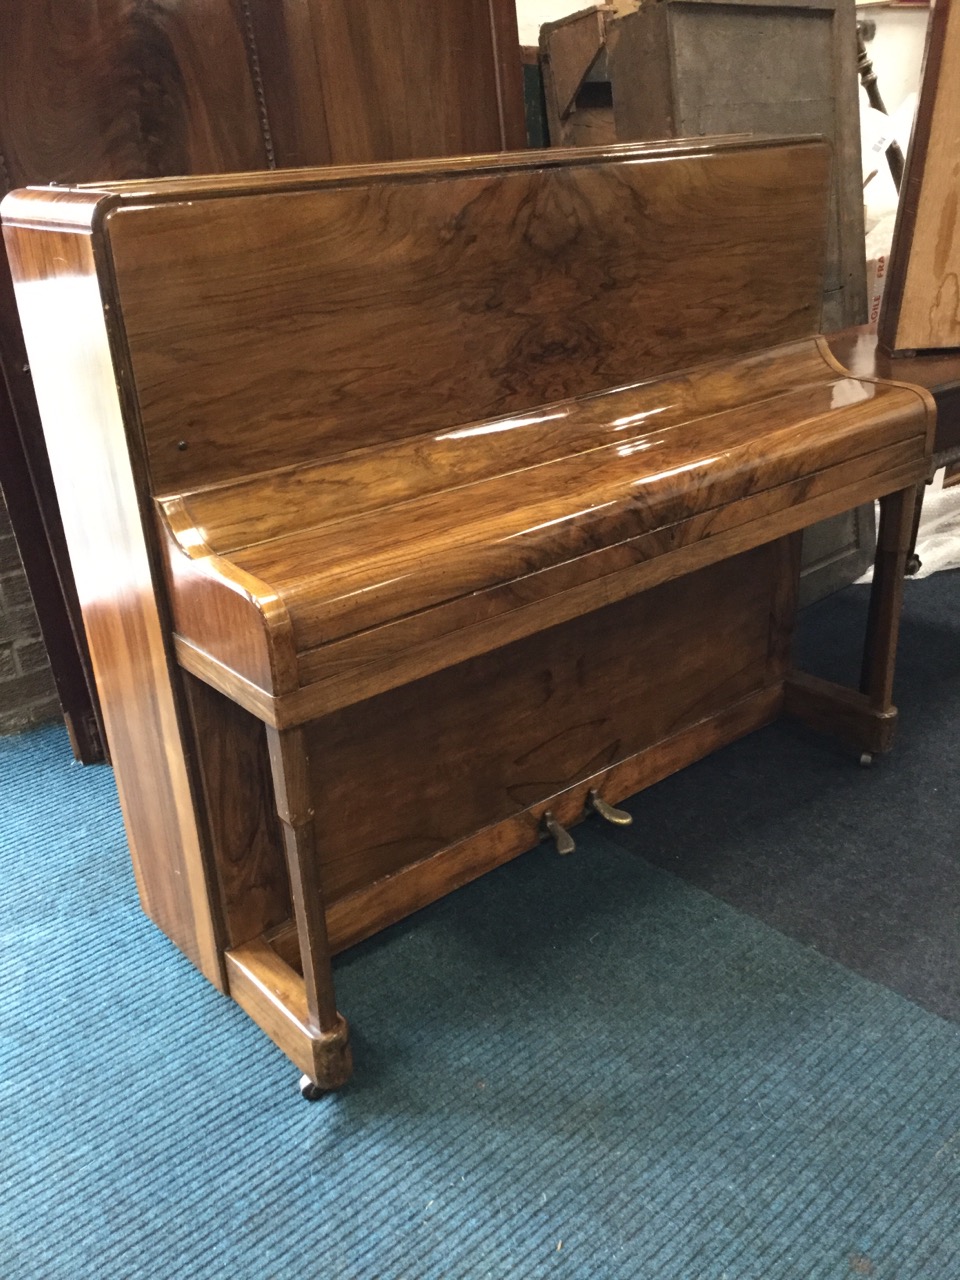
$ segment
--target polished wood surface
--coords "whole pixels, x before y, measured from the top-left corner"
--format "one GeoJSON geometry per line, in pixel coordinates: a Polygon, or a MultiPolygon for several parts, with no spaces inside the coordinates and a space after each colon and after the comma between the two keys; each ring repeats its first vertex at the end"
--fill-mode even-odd
{"type": "MultiPolygon", "coordinates": [[[[329,903],[571,788],[583,778],[597,776],[624,760],[766,687],[783,682],[784,659],[770,661],[772,616],[779,566],[778,543],[769,544],[578,618],[567,626],[554,628],[313,722],[306,731],[314,794],[325,796],[316,818],[320,873],[329,903]],[[379,779],[377,805],[355,783],[365,773],[379,779]],[[698,627],[704,615],[712,619],[709,633],[698,627]]],[[[536,815],[530,815],[529,834],[536,837],[536,815]]]]}
{"type": "MultiPolygon", "coordinates": [[[[0,194],[27,184],[265,167],[270,162],[250,73],[240,5],[228,0],[164,0],[160,4],[115,0],[39,0],[26,6],[0,0],[0,194]]],[[[65,720],[79,758],[90,764],[104,757],[105,739],[86,635],[6,260],[0,261],[0,481],[10,496],[13,519],[65,720]]]]}
{"type": "Polygon", "coordinates": [[[514,167],[422,165],[405,173],[304,177],[298,191],[219,203],[217,215],[181,187],[156,200],[129,191],[108,215],[111,250],[155,494],[238,478],[269,468],[325,459],[338,453],[655,376],[695,361],[708,328],[720,357],[814,333],[818,314],[809,294],[822,269],[822,196],[829,160],[819,143],[752,146],[720,141],[679,152],[656,144],[627,164],[607,164],[604,152],[548,153],[514,167]],[[769,261],[790,259],[790,270],[775,279],[769,261]],[[733,301],[746,290],[756,301],[746,312],[733,301]]]}
{"type": "MultiPolygon", "coordinates": [[[[904,380],[929,390],[936,407],[936,419],[928,481],[940,467],[955,465],[960,456],[960,352],[932,351],[891,355],[883,350],[877,335],[861,325],[829,336],[830,349],[839,362],[861,377],[904,380]]],[[[908,572],[915,572],[922,566],[916,552],[925,489],[921,487],[917,491],[908,559],[908,572]]]]}
{"type": "MultiPolygon", "coordinates": [[[[331,902],[326,915],[332,951],[341,951],[538,845],[542,841],[541,820],[548,809],[567,827],[573,827],[587,815],[587,793],[596,788],[612,804],[653,785],[695,761],[778,718],[784,706],[783,687],[775,685],[763,689],[621,761],[580,780],[577,784],[423,859],[406,864],[394,872],[331,902]]],[[[297,952],[296,930],[287,924],[272,935],[273,944],[294,962],[297,952]]]]}
{"type": "Polygon", "coordinates": [[[348,1026],[342,1017],[330,1030],[318,1031],[307,1003],[303,976],[265,941],[260,939],[225,953],[230,994],[302,1072],[328,1089],[339,1088],[351,1077],[353,1065],[348,1026]]]}
{"type": "Polygon", "coordinates": [[[926,464],[930,415],[922,395],[910,388],[840,377],[815,342],[700,371],[696,379],[670,380],[542,408],[536,415],[472,425],[404,445],[343,456],[336,464],[269,474],[262,490],[253,483],[213,488],[166,504],[175,517],[180,549],[170,550],[174,607],[179,634],[224,665],[270,693],[292,693],[295,684],[264,683],[278,670],[298,671],[300,687],[345,675],[345,663],[385,662],[418,646],[598,580],[609,593],[611,573],[738,527],[763,518],[818,502],[834,493],[836,510],[844,510],[850,483],[888,473],[893,487],[921,475],[926,464]],[[272,666],[259,654],[245,666],[238,637],[264,634],[259,617],[248,604],[244,627],[210,629],[217,570],[227,575],[221,597],[237,601],[233,578],[238,570],[272,609],[283,603],[282,625],[266,633],[277,655],[272,666]],[[382,473],[381,506],[356,517],[338,515],[371,504],[382,473]],[[244,503],[251,512],[246,545],[237,546],[244,503]],[[221,544],[218,532],[221,501],[227,522],[221,544]],[[428,490],[449,487],[417,497],[419,477],[428,490]]]}
{"type": "Polygon", "coordinates": [[[43,178],[65,184],[99,178],[267,168],[268,155],[249,66],[241,5],[225,0],[167,0],[158,3],[121,4],[118,0],[45,0],[26,6],[2,0],[0,17],[5,35],[2,59],[2,150],[11,188],[43,178]]]}
{"type": "Polygon", "coordinates": [[[261,724],[238,705],[203,682],[186,674],[183,681],[190,721],[189,751],[197,766],[225,945],[233,948],[253,940],[292,917],[289,877],[282,856],[283,841],[274,793],[268,743],[261,724]]]}
{"type": "MultiPolygon", "coordinates": [[[[415,434],[391,444],[351,450],[331,458],[255,473],[236,481],[187,490],[160,502],[179,543],[188,553],[199,536],[215,556],[249,558],[251,574],[266,557],[268,546],[288,535],[295,520],[315,528],[354,518],[415,510],[418,532],[426,527],[443,494],[477,495],[476,505],[492,513],[496,492],[520,470],[547,495],[567,492],[589,456],[589,485],[618,492],[649,470],[654,490],[645,489],[637,534],[666,521],[664,508],[686,468],[720,451],[724,456],[718,476],[714,467],[702,480],[727,484],[749,464],[758,471],[747,492],[766,487],[772,479],[763,469],[795,455],[824,418],[853,446],[865,420],[896,423],[904,406],[918,403],[914,392],[869,380],[855,381],[833,367],[816,341],[806,339],[735,359],[707,361],[688,372],[538,406],[536,410],[415,434]]],[[[893,442],[899,429],[879,426],[872,442],[877,449],[893,442]]],[[[364,542],[351,523],[351,547],[364,542]]],[[[773,483],[790,478],[786,467],[773,483]]],[[[712,503],[697,497],[703,509],[712,503]]]]}
{"type": "Polygon", "coordinates": [[[335,1001],[330,954],[538,843],[546,816],[567,826],[584,816],[592,789],[611,803],[786,711],[871,751],[889,748],[895,717],[891,696],[904,510],[929,467],[934,402],[923,388],[848,373],[816,334],[828,173],[820,141],[725,140],[368,168],[19,193],[3,206],[26,331],[44,378],[47,433],[63,485],[77,478],[70,541],[117,739],[122,801],[143,829],[149,876],[176,881],[172,914],[147,908],[194,955],[201,929],[183,902],[185,884],[207,904],[209,945],[233,996],[315,1084],[337,1088],[350,1072],[349,1031],[335,1001]],[[802,528],[875,497],[885,511],[863,692],[806,682],[790,665],[802,528]],[[77,433],[70,406],[93,391],[98,399],[77,433]],[[84,359],[90,331],[102,335],[92,383],[84,359]],[[784,285],[782,263],[801,245],[808,256],[784,285]],[[157,795],[140,795],[161,754],[157,795]],[[194,835],[172,830],[188,805],[194,835]]]}
{"type": "Polygon", "coordinates": [[[936,418],[933,445],[933,458],[960,450],[960,352],[928,352],[892,355],[884,350],[875,333],[871,333],[867,326],[857,326],[828,336],[830,349],[838,362],[856,376],[871,379],[898,380],[920,386],[929,391],[936,405],[936,418]]]}
{"type": "Polygon", "coordinates": [[[141,495],[130,461],[123,405],[118,397],[115,369],[116,334],[109,308],[104,308],[93,243],[85,236],[45,237],[14,238],[7,247],[18,290],[18,302],[31,362],[110,744],[116,763],[116,779],[141,900],[147,912],[215,984],[224,986],[222,947],[217,928],[216,897],[202,851],[202,824],[182,743],[183,724],[170,669],[169,622],[166,604],[155,588],[154,567],[141,522],[141,495]]]}
{"type": "Polygon", "coordinates": [[[904,176],[891,255],[891,267],[878,322],[880,345],[888,351],[899,352],[944,348],[960,349],[960,174],[956,163],[960,145],[960,3],[956,0],[935,0],[929,25],[920,96],[904,176]]]}
{"type": "MultiPolygon", "coordinates": [[[[576,409],[545,405],[541,415],[557,432],[539,463],[508,467],[499,475],[379,509],[359,518],[323,518],[302,494],[293,508],[308,527],[231,551],[230,561],[280,594],[291,618],[294,642],[300,652],[469,595],[473,618],[481,612],[476,595],[595,555],[602,573],[601,552],[703,512],[791,482],[863,454],[891,450],[886,465],[925,460],[927,409],[915,391],[836,377],[822,366],[821,383],[787,385],[755,402],[748,372],[732,366],[733,382],[740,381],[741,402],[721,411],[705,404],[700,415],[657,387],[577,403],[576,409]],[[593,432],[574,445],[564,440],[565,416],[592,419],[593,432]],[[523,485],[518,496],[517,472],[523,469],[523,485]],[[318,584],[317,564],[325,566],[318,584]]],[[[470,427],[456,431],[459,456],[470,455],[470,427]]],[[[480,436],[488,467],[497,467],[496,451],[480,436]]],[[[389,453],[368,465],[392,467],[389,453]]],[[[480,433],[502,426],[496,422],[477,426],[480,433]]],[[[511,435],[512,419],[501,427],[511,435]]],[[[343,492],[349,510],[349,485],[343,492]]]]}
{"type": "Polygon", "coordinates": [[[767,541],[917,481],[918,468],[914,446],[907,445],[910,461],[884,469],[885,458],[868,455],[827,471],[703,514],[606,551],[608,573],[592,577],[590,561],[579,567],[580,583],[555,593],[546,574],[520,584],[517,600],[513,583],[485,597],[486,617],[424,641],[423,633],[435,633],[438,610],[413,615],[304,654],[299,667],[307,683],[274,697],[178,635],[175,642],[181,664],[274,727],[291,727],[533,633],[682,574],[712,564],[767,541]],[[531,585],[547,588],[538,595],[531,585]]]}
{"type": "Polygon", "coordinates": [[[244,0],[247,35],[256,54],[255,73],[262,83],[262,105],[279,166],[298,166],[323,162],[387,161],[419,156],[462,154],[525,147],[520,51],[514,3],[505,0],[392,0],[388,7],[365,0],[244,0]]]}

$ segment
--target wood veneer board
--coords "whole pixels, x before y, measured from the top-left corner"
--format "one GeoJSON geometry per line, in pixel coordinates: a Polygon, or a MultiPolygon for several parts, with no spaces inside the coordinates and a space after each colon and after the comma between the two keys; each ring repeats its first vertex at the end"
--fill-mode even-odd
{"type": "Polygon", "coordinates": [[[160,494],[297,462],[646,378],[699,360],[708,331],[713,356],[729,356],[817,332],[829,152],[818,140],[768,144],[705,140],[652,146],[629,165],[604,164],[605,151],[537,152],[516,167],[488,174],[467,163],[443,182],[428,182],[443,166],[399,170],[389,183],[372,175],[303,174],[301,190],[219,202],[216,212],[177,185],[163,203],[135,205],[132,189],[107,219],[155,493],[160,494]],[[300,246],[294,261],[287,251],[292,237],[300,246]]]}
{"type": "Polygon", "coordinates": [[[894,353],[960,347],[960,82],[960,1],[937,0],[931,17],[917,116],[906,163],[902,192],[891,255],[891,270],[877,327],[880,346],[894,353]]]}
{"type": "Polygon", "coordinates": [[[225,946],[245,944],[291,916],[290,885],[282,857],[282,843],[265,732],[261,722],[204,683],[185,673],[184,680],[193,737],[192,750],[197,762],[224,923],[225,946]]]}
{"type": "Polygon", "coordinates": [[[514,7],[510,0],[395,0],[388,6],[344,0],[240,0],[246,15],[253,53],[252,68],[259,85],[275,163],[281,167],[480,152],[525,146],[519,43],[514,7]]]}
{"type": "Polygon", "coordinates": [[[5,190],[38,182],[63,183],[195,173],[222,173],[311,164],[352,163],[522,148],[525,144],[520,54],[511,0],[395,0],[388,10],[353,0],[179,0],[40,0],[27,6],[0,0],[0,71],[0,176],[5,190]]]}
{"type": "Polygon", "coordinates": [[[780,566],[778,544],[772,543],[432,676],[318,720],[306,728],[315,795],[324,797],[316,817],[323,889],[328,903],[493,823],[504,820],[782,678],[785,669],[769,670],[770,621],[780,566]],[[361,779],[376,776],[380,800],[372,807],[361,779]],[[712,619],[709,635],[696,627],[703,615],[712,619]]]}
{"type": "MultiPolygon", "coordinates": [[[[747,417],[752,432],[769,439],[791,430],[786,411],[793,393],[808,411],[834,410],[840,397],[874,408],[902,396],[891,389],[848,383],[840,393],[838,371],[826,361],[816,339],[806,339],[734,361],[715,361],[699,366],[695,379],[684,373],[614,391],[555,403],[518,422],[496,420],[465,424],[452,431],[412,436],[384,447],[356,450],[320,463],[277,469],[248,476],[234,483],[190,490],[161,503],[165,518],[186,550],[201,528],[210,551],[222,556],[290,532],[290,509],[310,510],[311,526],[361,516],[416,499],[533,467],[549,459],[570,457],[591,450],[599,463],[609,454],[609,446],[648,435],[662,470],[695,459],[699,450],[710,453],[716,444],[733,447],[747,417]],[[756,415],[775,398],[782,411],[761,422],[756,415]],[[676,455],[668,461],[661,453],[669,432],[676,437],[676,455]],[[708,441],[719,417],[726,425],[725,438],[708,441]],[[687,428],[697,422],[695,441],[687,428]]],[[[868,444],[877,449],[886,442],[871,434],[868,444]]],[[[805,427],[796,434],[806,441],[805,427]]]]}
{"type": "Polygon", "coordinates": [[[154,587],[156,569],[143,522],[152,514],[142,507],[142,480],[130,452],[125,415],[117,385],[115,331],[107,330],[116,308],[103,304],[111,289],[100,280],[91,235],[48,237],[22,230],[6,242],[17,284],[19,308],[32,365],[97,682],[140,896],[144,909],[216,986],[225,986],[215,890],[208,871],[188,762],[169,646],[169,621],[154,587]],[[82,377],[65,379],[63,369],[82,368],[82,377]]]}
{"type": "Polygon", "coordinates": [[[937,410],[932,453],[941,453],[960,446],[960,352],[932,352],[913,357],[902,355],[894,356],[880,348],[877,335],[866,326],[857,326],[830,336],[827,340],[831,351],[839,366],[849,370],[854,376],[888,380],[896,379],[929,389],[935,401],[937,410]]]}
{"type": "Polygon", "coordinates": [[[240,0],[132,0],[40,0],[23,6],[15,0],[0,0],[0,27],[4,34],[0,66],[0,147],[12,188],[39,181],[69,183],[90,179],[262,168],[268,161],[248,61],[240,0]]]}
{"type": "MultiPolygon", "coordinates": [[[[540,842],[539,820],[547,808],[566,826],[572,827],[585,816],[588,791],[596,786],[610,803],[618,803],[723,746],[775,720],[782,709],[783,691],[778,683],[762,689],[609,768],[602,769],[571,788],[420,861],[407,864],[399,870],[331,903],[326,912],[331,949],[338,953],[534,847],[540,842]]],[[[271,943],[294,968],[298,965],[296,930],[287,924],[271,935],[271,943]]]]}

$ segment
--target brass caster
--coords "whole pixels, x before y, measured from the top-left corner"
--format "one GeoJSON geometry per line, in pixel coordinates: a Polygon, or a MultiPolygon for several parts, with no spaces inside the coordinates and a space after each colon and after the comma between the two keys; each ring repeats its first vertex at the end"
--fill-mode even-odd
{"type": "Polygon", "coordinates": [[[586,808],[595,812],[606,821],[614,825],[625,826],[631,825],[633,821],[632,815],[626,811],[615,807],[606,802],[596,789],[589,791],[586,808]]]}
{"type": "Polygon", "coordinates": [[[324,1096],[326,1091],[316,1084],[309,1075],[305,1074],[301,1076],[299,1083],[299,1090],[302,1097],[309,1101],[315,1101],[324,1096]]]}
{"type": "Polygon", "coordinates": [[[859,762],[862,767],[866,768],[872,766],[874,759],[873,753],[869,752],[862,752],[859,762]]]}
{"type": "Polygon", "coordinates": [[[548,810],[541,819],[541,832],[554,840],[558,854],[567,855],[575,851],[576,845],[570,834],[548,810]]]}

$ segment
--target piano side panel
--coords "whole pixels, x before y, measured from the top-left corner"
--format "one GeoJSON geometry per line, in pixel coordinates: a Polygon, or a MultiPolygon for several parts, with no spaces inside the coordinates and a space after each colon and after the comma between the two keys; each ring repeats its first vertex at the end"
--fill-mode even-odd
{"type": "Polygon", "coordinates": [[[155,593],[158,578],[151,560],[127,431],[122,410],[91,237],[78,231],[37,231],[7,226],[5,234],[28,349],[98,688],[137,882],[144,910],[217,986],[225,986],[177,699],[175,680],[166,641],[169,631],[155,593]]]}
{"type": "Polygon", "coordinates": [[[709,146],[701,153],[572,163],[551,153],[552,169],[534,161],[493,174],[386,174],[347,186],[183,201],[118,208],[106,220],[156,493],[169,493],[500,414],[522,413],[530,407],[815,334],[824,257],[828,153],[819,142],[709,146]]]}
{"type": "Polygon", "coordinates": [[[233,947],[249,942],[292,917],[291,897],[264,725],[245,710],[185,671],[182,676],[191,725],[193,746],[204,799],[212,862],[216,869],[226,945],[233,947]]]}

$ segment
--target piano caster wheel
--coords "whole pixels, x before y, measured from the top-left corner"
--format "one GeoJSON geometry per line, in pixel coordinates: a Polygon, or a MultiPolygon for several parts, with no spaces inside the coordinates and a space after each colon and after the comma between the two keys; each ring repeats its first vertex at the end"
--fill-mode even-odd
{"type": "Polygon", "coordinates": [[[874,761],[874,755],[870,752],[862,752],[859,762],[862,767],[866,768],[871,767],[874,761]]]}
{"type": "Polygon", "coordinates": [[[587,799],[587,809],[592,811],[611,824],[623,826],[631,825],[633,821],[632,815],[626,811],[613,806],[603,799],[596,790],[590,790],[587,799]]]}
{"type": "Polygon", "coordinates": [[[305,1074],[301,1076],[299,1083],[299,1090],[302,1097],[309,1101],[315,1101],[326,1095],[327,1091],[323,1089],[313,1081],[309,1075],[305,1074]]]}
{"type": "Polygon", "coordinates": [[[543,814],[541,821],[541,832],[554,840],[558,854],[565,855],[573,853],[576,847],[575,843],[569,832],[559,822],[550,811],[543,814]]]}
{"type": "Polygon", "coordinates": [[[916,552],[907,559],[904,572],[906,576],[912,576],[918,573],[922,566],[922,562],[916,552]]]}

